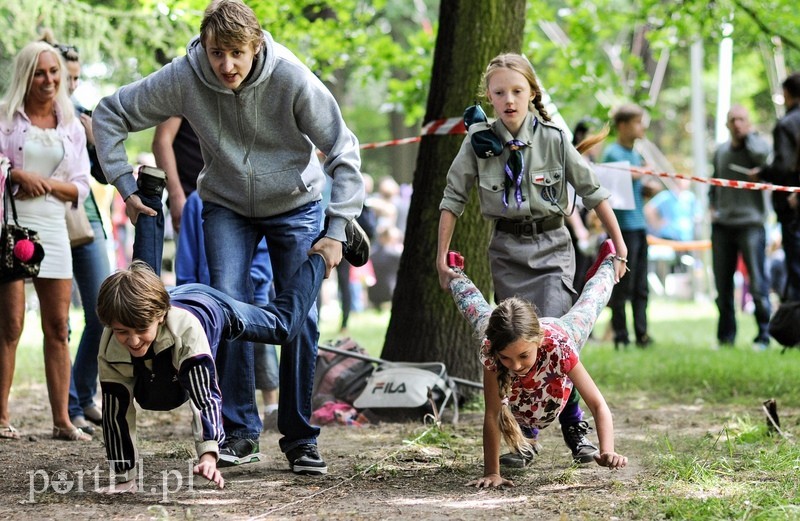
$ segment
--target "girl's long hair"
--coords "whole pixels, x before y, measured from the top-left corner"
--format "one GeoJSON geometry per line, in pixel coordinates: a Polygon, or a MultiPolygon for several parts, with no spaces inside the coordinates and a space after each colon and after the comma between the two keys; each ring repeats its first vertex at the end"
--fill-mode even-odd
{"type": "Polygon", "coordinates": [[[506,401],[510,395],[514,378],[506,367],[500,362],[498,353],[517,340],[536,342],[540,339],[541,331],[538,317],[532,304],[518,297],[511,297],[501,302],[492,312],[486,327],[485,336],[489,343],[489,353],[493,358],[495,363],[499,394],[502,405],[497,419],[500,430],[504,440],[511,449],[525,456],[532,456],[534,450],[532,446],[524,436],[506,401]]]}

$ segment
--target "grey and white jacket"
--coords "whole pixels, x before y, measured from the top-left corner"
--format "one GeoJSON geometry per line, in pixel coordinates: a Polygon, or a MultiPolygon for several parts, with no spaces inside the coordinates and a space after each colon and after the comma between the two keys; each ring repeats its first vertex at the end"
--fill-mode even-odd
{"type": "Polygon", "coordinates": [[[270,34],[264,31],[264,44],[254,60],[252,71],[237,92],[225,87],[217,80],[198,35],[188,45],[186,54],[143,79],[123,87],[113,94],[102,99],[94,111],[93,122],[97,150],[105,175],[125,199],[137,190],[124,146],[129,133],[152,127],[174,115],[185,117],[198,135],[205,165],[198,179],[198,192],[203,200],[218,204],[247,217],[268,217],[291,211],[313,201],[321,200],[327,173],[332,179],[331,199],[326,211],[330,219],[327,236],[344,242],[344,225],[360,213],[365,194],[357,139],[345,124],[336,101],[321,81],[286,48],[274,42],[270,34]],[[321,165],[316,148],[326,156],[321,165]]]}

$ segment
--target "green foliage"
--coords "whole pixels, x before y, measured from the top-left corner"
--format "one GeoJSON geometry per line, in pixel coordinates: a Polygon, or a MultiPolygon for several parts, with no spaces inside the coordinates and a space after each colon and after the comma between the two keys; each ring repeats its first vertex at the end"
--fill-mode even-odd
{"type": "Polygon", "coordinates": [[[107,80],[119,83],[126,83],[160,67],[157,57],[159,51],[163,52],[186,44],[193,30],[182,17],[168,10],[144,9],[141,4],[128,5],[125,10],[99,5],[92,6],[77,0],[66,0],[55,2],[44,0],[7,0],[0,9],[0,56],[5,60],[9,60],[27,43],[38,38],[42,29],[47,28],[52,29],[58,42],[76,45],[79,49],[84,63],[102,62],[108,67],[107,80]]]}

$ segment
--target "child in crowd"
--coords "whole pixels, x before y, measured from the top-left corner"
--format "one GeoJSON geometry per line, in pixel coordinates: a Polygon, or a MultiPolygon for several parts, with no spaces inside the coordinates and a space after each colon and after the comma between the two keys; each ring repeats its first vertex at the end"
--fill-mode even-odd
{"type": "MultiPolygon", "coordinates": [[[[144,410],[172,410],[190,399],[194,416],[193,429],[199,461],[192,471],[224,488],[224,480],[217,468],[220,447],[225,440],[221,411],[221,398],[214,361],[222,340],[239,338],[252,341],[279,344],[289,341],[297,334],[314,303],[327,269],[327,260],[322,253],[314,252],[297,270],[291,284],[269,304],[259,307],[237,301],[206,285],[193,283],[166,290],[164,284],[146,263],[137,260],[127,269],[114,274],[104,281],[99,291],[97,313],[105,327],[99,351],[99,370],[103,399],[103,432],[108,460],[113,466],[117,483],[105,490],[110,493],[136,491],[136,465],[139,457],[136,445],[136,410],[133,404],[134,398],[144,410]]],[[[319,474],[319,468],[306,469],[310,473],[319,474]]]]}
{"type": "Polygon", "coordinates": [[[514,484],[500,475],[500,436],[516,452],[526,456],[538,451],[535,440],[526,439],[522,429],[543,428],[555,421],[562,411],[574,384],[592,412],[597,427],[600,449],[593,457],[599,465],[615,469],[626,466],[628,458],[615,452],[612,415],[602,395],[579,359],[579,355],[599,314],[605,306],[617,279],[616,270],[619,264],[612,242],[608,239],[601,248],[596,262],[589,270],[583,292],[574,306],[561,318],[539,318],[529,302],[516,297],[503,300],[493,311],[472,282],[457,268],[451,270],[450,290],[462,314],[483,338],[480,356],[484,369],[485,414],[483,432],[484,476],[467,484],[481,488],[514,484]]]}
{"type": "MultiPolygon", "coordinates": [[[[542,102],[542,91],[530,62],[523,56],[516,54],[501,54],[491,60],[486,69],[480,89],[491,104],[497,117],[494,122],[474,122],[447,174],[447,183],[440,206],[437,261],[440,286],[446,290],[452,275],[446,261],[457,220],[463,214],[473,187],[477,187],[482,215],[494,222],[494,231],[487,251],[497,302],[518,295],[534,304],[544,316],[561,317],[571,308],[578,296],[572,284],[575,273],[575,255],[565,218],[569,213],[568,183],[581,198],[587,210],[594,210],[614,244],[620,260],[615,267],[617,279],[624,275],[627,249],[608,199],[611,193],[601,186],[597,177],[581,156],[581,150],[587,150],[602,140],[602,136],[588,139],[577,148],[572,146],[564,131],[551,122],[542,102]],[[492,144],[491,150],[486,150],[486,143],[492,144]]],[[[585,437],[588,427],[582,418],[578,394],[574,392],[560,418],[562,433],[575,461],[590,463],[597,449],[585,437]]],[[[531,461],[511,453],[503,457],[503,465],[522,467],[531,461]]]]}
{"type": "MultiPolygon", "coordinates": [[[[628,266],[630,274],[613,292],[609,304],[612,311],[611,323],[614,333],[614,348],[627,347],[630,342],[628,331],[626,310],[627,302],[631,302],[636,346],[643,348],[649,347],[654,341],[648,334],[647,311],[649,291],[647,278],[648,266],[647,224],[644,212],[644,195],[643,172],[632,172],[635,208],[630,210],[614,210],[624,242],[627,246],[628,266]]],[[[618,139],[603,151],[601,162],[617,162],[626,161],[632,166],[637,167],[645,165],[644,159],[634,148],[635,141],[644,137],[644,110],[636,104],[623,104],[613,112],[613,123],[618,139]]]]}

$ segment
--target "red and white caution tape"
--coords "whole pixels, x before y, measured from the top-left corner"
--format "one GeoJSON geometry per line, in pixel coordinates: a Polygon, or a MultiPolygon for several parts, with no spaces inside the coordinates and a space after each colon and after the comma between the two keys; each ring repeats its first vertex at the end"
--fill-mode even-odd
{"type": "Polygon", "coordinates": [[[716,178],[711,177],[709,178],[672,173],[662,172],[657,172],[653,170],[635,166],[626,167],[607,164],[603,164],[604,168],[636,172],[657,177],[667,177],[675,179],[680,179],[709,184],[714,186],[727,187],[738,189],[769,191],[800,192],[800,187],[785,186],[768,183],[753,182],[716,178]]]}
{"type": "Polygon", "coordinates": [[[382,142],[370,143],[360,145],[360,149],[364,150],[415,143],[421,141],[422,136],[429,135],[455,135],[467,133],[462,116],[462,118],[451,118],[436,120],[428,123],[422,128],[420,136],[396,139],[382,142]]]}
{"type": "Polygon", "coordinates": [[[422,128],[422,135],[429,135],[434,134],[438,135],[459,134],[466,134],[467,132],[464,123],[463,117],[436,120],[428,123],[422,128]]]}
{"type": "Polygon", "coordinates": [[[421,141],[421,136],[405,138],[373,143],[364,144],[360,145],[360,149],[364,150],[367,149],[372,149],[413,143],[421,141]]]}

